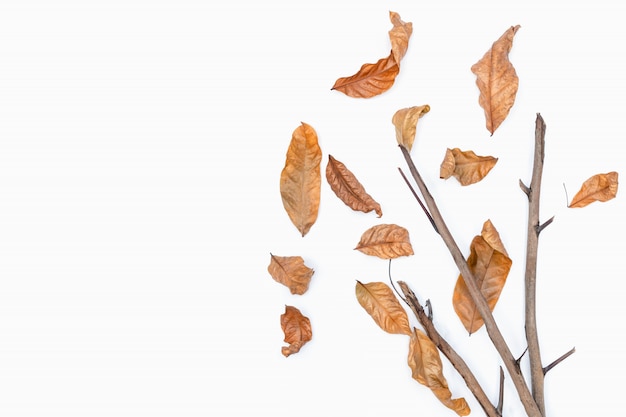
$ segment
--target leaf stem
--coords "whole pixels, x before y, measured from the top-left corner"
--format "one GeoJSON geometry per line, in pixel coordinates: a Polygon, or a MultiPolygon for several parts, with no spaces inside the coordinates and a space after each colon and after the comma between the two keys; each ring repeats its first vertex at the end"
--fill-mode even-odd
{"type": "Polygon", "coordinates": [[[512,354],[497,325],[489,307],[484,297],[477,286],[476,281],[464,257],[445,223],[433,198],[415,166],[408,150],[404,146],[399,145],[413,177],[419,188],[439,233],[455,262],[460,272],[477,309],[484,321],[487,332],[494,346],[500,355],[506,367],[528,417],[541,417],[542,415],[529,390],[520,368],[512,354]]]}

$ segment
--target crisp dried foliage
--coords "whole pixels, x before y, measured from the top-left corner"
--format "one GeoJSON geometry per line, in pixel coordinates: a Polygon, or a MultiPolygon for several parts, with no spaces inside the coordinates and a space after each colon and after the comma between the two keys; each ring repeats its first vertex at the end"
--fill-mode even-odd
{"type": "Polygon", "coordinates": [[[419,118],[430,111],[430,105],[422,105],[420,106],[415,106],[398,110],[392,117],[392,122],[395,127],[396,137],[398,144],[403,146],[410,151],[413,145],[416,134],[416,128],[419,118]]]}
{"type": "Polygon", "coordinates": [[[414,329],[410,337],[408,360],[408,364],[412,372],[413,379],[429,388],[444,405],[454,411],[460,416],[465,416],[470,414],[470,410],[469,406],[464,398],[453,399],[446,380],[443,374],[443,368],[439,352],[435,344],[429,339],[427,335],[418,329],[414,329]]]}
{"type": "Polygon", "coordinates": [[[486,128],[492,135],[507,116],[515,101],[518,85],[518,78],[515,70],[509,59],[509,53],[512,47],[514,35],[521,26],[517,25],[508,29],[492,46],[478,62],[471,67],[471,71],[477,76],[476,83],[480,91],[479,104],[484,110],[486,121],[486,128]]]}
{"type": "Polygon", "coordinates": [[[496,164],[497,158],[490,156],[478,156],[472,151],[462,151],[458,148],[450,149],[448,147],[443,161],[440,167],[440,178],[447,179],[453,176],[459,181],[461,185],[466,186],[481,181],[496,164]]]}
{"type": "Polygon", "coordinates": [[[583,183],[579,191],[573,198],[568,207],[573,208],[579,208],[584,207],[595,201],[605,202],[616,197],[618,186],[618,173],[614,171],[604,174],[597,174],[591,177],[583,183]]]}
{"type": "Polygon", "coordinates": [[[271,257],[268,271],[274,280],[288,287],[291,293],[301,295],[307,291],[312,277],[314,273],[313,269],[306,266],[302,257],[298,256],[277,256],[270,254],[271,257]]]}
{"type": "Polygon", "coordinates": [[[363,65],[357,73],[351,76],[337,79],[331,90],[338,90],[351,97],[360,98],[370,98],[378,95],[390,89],[394,83],[396,77],[399,73],[401,60],[404,56],[408,48],[409,39],[412,33],[412,22],[403,22],[398,14],[394,12],[390,12],[390,17],[393,27],[389,32],[389,36],[392,48],[389,56],[379,59],[376,63],[372,64],[368,63],[363,65]]]}
{"type": "MultiPolygon", "coordinates": [[[[479,289],[485,298],[491,311],[493,311],[506,281],[512,262],[507,253],[496,229],[488,219],[484,224],[481,235],[475,236],[470,247],[470,253],[467,262],[479,289]]],[[[466,329],[471,334],[478,330],[484,323],[482,318],[473,301],[462,275],[459,275],[453,294],[453,304],[455,311],[466,329]]]]}
{"type": "Polygon", "coordinates": [[[322,153],[318,143],[317,133],[311,126],[302,122],[300,127],[295,129],[287,152],[285,165],[280,175],[280,189],[283,205],[288,214],[290,219],[304,237],[317,219],[320,201],[321,187],[321,177],[320,168],[322,153]]]}
{"type": "Polygon", "coordinates": [[[300,350],[306,343],[312,339],[312,330],[309,318],[303,315],[297,307],[289,306],[285,306],[285,313],[282,314],[280,318],[281,327],[285,336],[284,341],[290,345],[281,348],[282,354],[287,357],[300,351],[300,350]]]}
{"type": "Polygon", "coordinates": [[[355,249],[367,255],[374,256],[384,259],[393,259],[402,256],[408,256],[414,254],[410,241],[408,230],[400,226],[393,224],[382,224],[371,227],[363,233],[360,240],[355,249]]]}
{"type": "Polygon", "coordinates": [[[359,303],[374,320],[378,326],[386,332],[393,334],[402,334],[411,335],[411,330],[409,324],[407,313],[402,307],[389,286],[382,282],[362,283],[357,281],[355,290],[357,299],[359,303]]]}
{"type": "Polygon", "coordinates": [[[347,206],[356,211],[367,213],[374,210],[379,217],[383,216],[380,204],[373,199],[366,191],[362,184],[358,180],[354,174],[341,162],[336,159],[330,154],[326,170],[326,178],[331,188],[340,200],[344,202],[347,206]]]}
{"type": "Polygon", "coordinates": [[[394,26],[389,32],[389,36],[392,48],[392,55],[399,68],[399,66],[408,49],[409,40],[412,34],[412,23],[402,21],[398,13],[391,11],[389,13],[390,20],[394,26]]]}

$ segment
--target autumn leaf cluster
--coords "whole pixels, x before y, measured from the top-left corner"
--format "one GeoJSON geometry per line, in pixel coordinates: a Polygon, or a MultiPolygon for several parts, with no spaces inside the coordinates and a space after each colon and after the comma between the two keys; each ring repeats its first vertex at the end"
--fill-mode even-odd
{"type": "MultiPolygon", "coordinates": [[[[383,282],[363,283],[357,279],[355,291],[357,301],[381,329],[389,333],[409,336],[407,362],[416,381],[429,388],[443,404],[461,416],[469,414],[470,410],[465,398],[453,398],[443,373],[438,348],[426,333],[410,325],[407,314],[391,288],[383,282]]],[[[316,129],[302,121],[293,131],[287,150],[279,182],[280,196],[287,216],[300,235],[304,238],[316,223],[321,199],[323,154],[316,129]]],[[[486,130],[492,136],[507,117],[514,104],[518,88],[518,76],[508,57],[516,33],[521,27],[517,25],[509,27],[470,69],[475,76],[479,95],[478,103],[484,112],[486,130]]],[[[373,64],[363,64],[357,74],[337,79],[332,89],[353,98],[366,99],[384,93],[393,86],[401,67],[401,62],[408,50],[413,27],[411,22],[404,22],[396,12],[389,12],[392,27],[388,34],[391,45],[390,54],[373,64]]],[[[488,218],[470,244],[467,265],[481,294],[492,312],[495,308],[513,264],[493,223],[488,218]]],[[[383,215],[382,205],[367,192],[366,188],[346,164],[331,154],[327,154],[325,181],[338,199],[354,212],[373,213],[380,219],[383,215]]],[[[365,230],[353,248],[365,255],[389,260],[414,254],[408,230],[398,224],[380,223],[365,230]]],[[[446,149],[440,165],[439,178],[445,180],[453,177],[464,187],[482,181],[496,165],[498,158],[455,147],[446,149]]],[[[288,288],[291,294],[300,296],[306,293],[314,273],[301,256],[279,256],[270,254],[269,273],[274,280],[288,288]]],[[[282,348],[283,356],[289,356],[297,352],[312,339],[311,321],[293,306],[287,306],[280,322],[288,345],[282,348]]],[[[617,196],[618,172],[593,175],[585,182],[569,204],[570,208],[583,207],[595,201],[607,201],[617,196]]],[[[414,148],[418,121],[432,110],[427,103],[397,110],[391,118],[398,146],[409,152],[414,148]]],[[[468,289],[463,276],[458,274],[451,299],[454,311],[469,334],[478,331],[485,323],[468,289]]]]}

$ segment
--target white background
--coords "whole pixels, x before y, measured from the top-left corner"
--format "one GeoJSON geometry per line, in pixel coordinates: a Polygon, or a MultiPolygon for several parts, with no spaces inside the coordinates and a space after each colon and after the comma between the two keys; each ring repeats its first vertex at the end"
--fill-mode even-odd
{"type": "MultiPolygon", "coordinates": [[[[464,254],[485,220],[491,218],[514,262],[495,314],[515,356],[524,352],[523,281],[527,204],[517,180],[530,181],[535,116],[539,111],[547,123],[541,218],[556,217],[540,237],[538,314],[542,353],[546,364],[575,346],[576,353],[546,376],[548,416],[623,416],[625,306],[623,302],[624,197],[578,209],[567,209],[564,184],[570,198],[590,175],[616,170],[624,175],[625,105],[624,13],[618,1],[568,3],[541,1],[229,1],[24,1],[0,1],[0,416],[318,416],[322,415],[379,416],[454,415],[411,377],[406,361],[408,337],[383,333],[357,303],[354,294],[355,282],[388,281],[387,262],[353,250],[363,231],[379,223],[395,223],[408,228],[416,255],[392,262],[393,280],[406,280],[421,299],[433,302],[436,326],[473,369],[495,403],[500,360],[482,329],[469,338],[451,309],[451,293],[458,273],[440,238],[434,233],[396,170],[404,166],[390,118],[400,108],[429,103],[432,111],[420,120],[413,156],[464,254]],[[351,211],[337,199],[323,179],[319,218],[303,239],[285,214],[279,195],[279,179],[291,133],[303,121],[317,129],[325,167],[329,153],[347,165],[382,206],[383,217],[351,211]],[[510,57],[520,78],[519,94],[510,115],[491,138],[487,131],[471,67],[507,28],[520,24],[510,57]],[[330,90],[337,78],[354,74],[361,65],[389,54],[389,9],[413,24],[413,34],[394,87],[379,97],[361,101],[330,90]],[[446,146],[500,158],[483,182],[467,187],[437,178],[446,146]],[[308,293],[296,297],[267,274],[270,255],[301,255],[315,271],[308,293]],[[314,337],[299,353],[285,359],[279,320],[286,304],[295,306],[311,319],[314,337]]],[[[454,397],[465,396],[477,416],[483,413],[460,379],[444,358],[445,372],[454,397]]],[[[505,417],[524,415],[507,378],[505,417]]]]}

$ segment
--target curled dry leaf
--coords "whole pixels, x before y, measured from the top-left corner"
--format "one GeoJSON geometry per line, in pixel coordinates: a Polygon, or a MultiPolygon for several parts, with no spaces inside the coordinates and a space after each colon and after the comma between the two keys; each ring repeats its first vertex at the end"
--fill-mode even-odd
{"type": "Polygon", "coordinates": [[[398,110],[392,118],[392,123],[395,125],[396,137],[398,144],[403,146],[410,151],[413,145],[416,134],[416,127],[419,118],[430,111],[430,105],[423,105],[419,106],[415,106],[398,110]]]}
{"type": "Polygon", "coordinates": [[[411,335],[411,330],[406,312],[402,307],[389,286],[383,282],[363,283],[357,281],[355,290],[357,299],[359,303],[374,320],[378,326],[386,332],[393,334],[402,334],[411,335]]]}
{"type": "Polygon", "coordinates": [[[373,64],[368,63],[363,65],[357,73],[351,76],[337,79],[331,90],[337,90],[351,97],[358,98],[370,98],[378,95],[390,89],[394,83],[400,69],[400,61],[404,56],[408,48],[409,39],[412,33],[412,23],[403,22],[398,14],[394,12],[390,12],[390,19],[394,27],[389,31],[389,35],[392,47],[390,54],[386,58],[382,58],[373,64]]]}
{"type": "Polygon", "coordinates": [[[614,171],[604,174],[597,174],[591,177],[583,183],[579,191],[573,198],[569,206],[571,208],[581,208],[586,206],[595,201],[605,202],[616,197],[618,186],[618,173],[614,171]]]}
{"type": "Polygon", "coordinates": [[[321,187],[321,177],[320,168],[322,153],[318,143],[318,138],[314,128],[304,122],[299,127],[295,129],[287,152],[285,165],[280,175],[280,189],[283,205],[290,219],[304,237],[317,219],[320,201],[321,187]]]}
{"type": "Polygon", "coordinates": [[[312,330],[309,318],[305,316],[296,308],[292,306],[285,306],[285,312],[281,316],[281,327],[285,336],[284,341],[290,345],[282,347],[281,352],[286,357],[298,352],[306,343],[312,339],[312,330]]]}
{"type": "Polygon", "coordinates": [[[274,280],[288,287],[291,293],[301,295],[305,293],[308,289],[314,270],[306,266],[302,257],[298,256],[276,256],[270,253],[271,257],[270,263],[268,267],[268,271],[274,280]]]}
{"type": "Polygon", "coordinates": [[[447,179],[453,176],[459,181],[461,185],[466,186],[481,181],[495,165],[498,159],[492,156],[478,156],[472,151],[462,151],[458,148],[450,149],[448,147],[443,161],[440,167],[440,178],[447,179]]]}
{"type": "Polygon", "coordinates": [[[371,227],[363,233],[360,240],[355,249],[367,255],[374,256],[384,259],[391,259],[403,256],[413,255],[414,253],[410,242],[408,230],[400,226],[393,224],[382,224],[371,227]]]}
{"type": "Polygon", "coordinates": [[[388,32],[392,47],[392,55],[399,68],[402,59],[405,55],[408,49],[409,40],[412,34],[412,23],[402,21],[398,13],[390,11],[389,16],[394,27],[388,32]]]}
{"type": "MultiPolygon", "coordinates": [[[[470,247],[470,253],[467,262],[479,289],[485,298],[491,311],[493,311],[507,279],[512,263],[501,241],[499,234],[489,219],[488,220],[484,223],[481,235],[474,237],[470,247]]],[[[471,334],[478,330],[484,323],[482,318],[473,301],[462,275],[459,275],[453,294],[453,303],[454,309],[467,331],[471,334]]]]}
{"type": "Polygon", "coordinates": [[[476,83],[480,91],[479,104],[483,108],[486,119],[486,128],[492,135],[507,116],[515,101],[518,85],[518,78],[515,70],[509,59],[509,53],[512,47],[514,35],[521,26],[517,25],[508,29],[492,46],[478,62],[471,67],[471,71],[477,76],[476,83]]]}
{"type": "Polygon", "coordinates": [[[352,172],[341,162],[336,159],[330,154],[326,170],[326,178],[331,188],[338,198],[342,200],[346,205],[354,210],[366,213],[371,211],[375,211],[379,218],[382,216],[382,211],[379,203],[374,200],[365,190],[365,189],[352,172]]]}
{"type": "Polygon", "coordinates": [[[412,372],[413,379],[429,388],[444,405],[454,411],[460,416],[465,416],[470,414],[470,410],[469,406],[464,398],[453,399],[446,380],[443,374],[443,368],[439,352],[436,346],[424,332],[414,328],[410,338],[408,360],[408,364],[412,372]]]}

